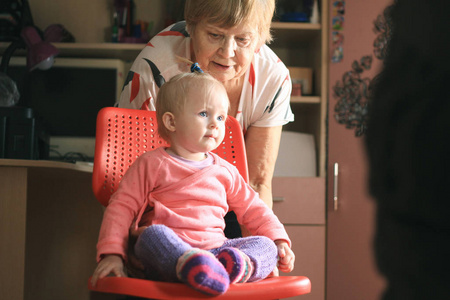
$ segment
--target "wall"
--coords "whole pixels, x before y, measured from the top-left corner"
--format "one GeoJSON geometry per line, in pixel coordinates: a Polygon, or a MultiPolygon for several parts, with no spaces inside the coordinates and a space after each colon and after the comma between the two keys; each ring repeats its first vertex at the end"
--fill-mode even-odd
{"type": "MultiPolygon", "coordinates": [[[[113,14],[114,10],[113,6],[114,0],[61,0],[57,1],[53,0],[29,0],[30,4],[31,10],[35,24],[42,30],[52,24],[61,24],[71,33],[75,36],[76,42],[83,43],[92,43],[109,42],[111,34],[111,26],[113,22],[113,14]]],[[[160,0],[134,0],[136,7],[136,20],[154,21],[155,24],[151,34],[154,34],[164,27],[163,19],[166,10],[167,2],[160,0]]]]}

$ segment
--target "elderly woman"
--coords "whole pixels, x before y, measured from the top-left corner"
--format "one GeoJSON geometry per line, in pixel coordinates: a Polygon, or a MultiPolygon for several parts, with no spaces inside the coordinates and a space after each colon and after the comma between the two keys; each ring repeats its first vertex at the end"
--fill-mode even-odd
{"type": "Polygon", "coordinates": [[[275,7],[275,0],[187,0],[185,6],[185,21],[170,26],[155,36],[140,53],[130,70],[119,103],[120,107],[129,108],[155,110],[155,98],[161,85],[175,75],[182,72],[189,72],[190,66],[178,58],[182,57],[199,64],[202,70],[209,73],[225,85],[230,102],[229,114],[239,120],[244,132],[248,159],[250,184],[268,206],[272,208],[271,183],[283,125],[293,120],[289,102],[291,90],[291,82],[287,68],[266,44],[271,41],[270,26],[275,7]]]}

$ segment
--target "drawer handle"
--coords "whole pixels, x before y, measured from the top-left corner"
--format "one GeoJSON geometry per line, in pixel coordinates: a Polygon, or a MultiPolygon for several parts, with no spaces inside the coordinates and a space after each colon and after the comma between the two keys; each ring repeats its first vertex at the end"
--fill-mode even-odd
{"type": "Polygon", "coordinates": [[[282,202],[286,199],[284,197],[273,197],[273,202],[282,202]]]}
{"type": "Polygon", "coordinates": [[[338,209],[338,181],[339,167],[338,163],[334,163],[334,176],[333,186],[333,205],[334,211],[337,211],[338,209]]]}

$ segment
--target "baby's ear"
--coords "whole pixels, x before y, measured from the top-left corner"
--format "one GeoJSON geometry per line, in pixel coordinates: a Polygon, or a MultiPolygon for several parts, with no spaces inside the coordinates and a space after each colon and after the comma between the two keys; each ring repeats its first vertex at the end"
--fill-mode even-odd
{"type": "Polygon", "coordinates": [[[163,114],[162,119],[163,123],[167,130],[171,132],[175,132],[176,128],[175,123],[175,117],[171,112],[167,112],[163,114]]]}

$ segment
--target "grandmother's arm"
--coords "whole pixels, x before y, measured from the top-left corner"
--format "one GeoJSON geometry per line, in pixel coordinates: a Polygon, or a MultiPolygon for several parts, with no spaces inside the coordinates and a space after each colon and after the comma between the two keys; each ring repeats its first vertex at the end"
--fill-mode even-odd
{"type": "Polygon", "coordinates": [[[247,129],[245,140],[249,172],[249,183],[254,190],[259,193],[260,198],[265,202],[268,207],[272,209],[273,202],[272,197],[272,180],[275,164],[277,158],[281,136],[282,126],[268,127],[258,127],[252,126],[247,129]]]}

